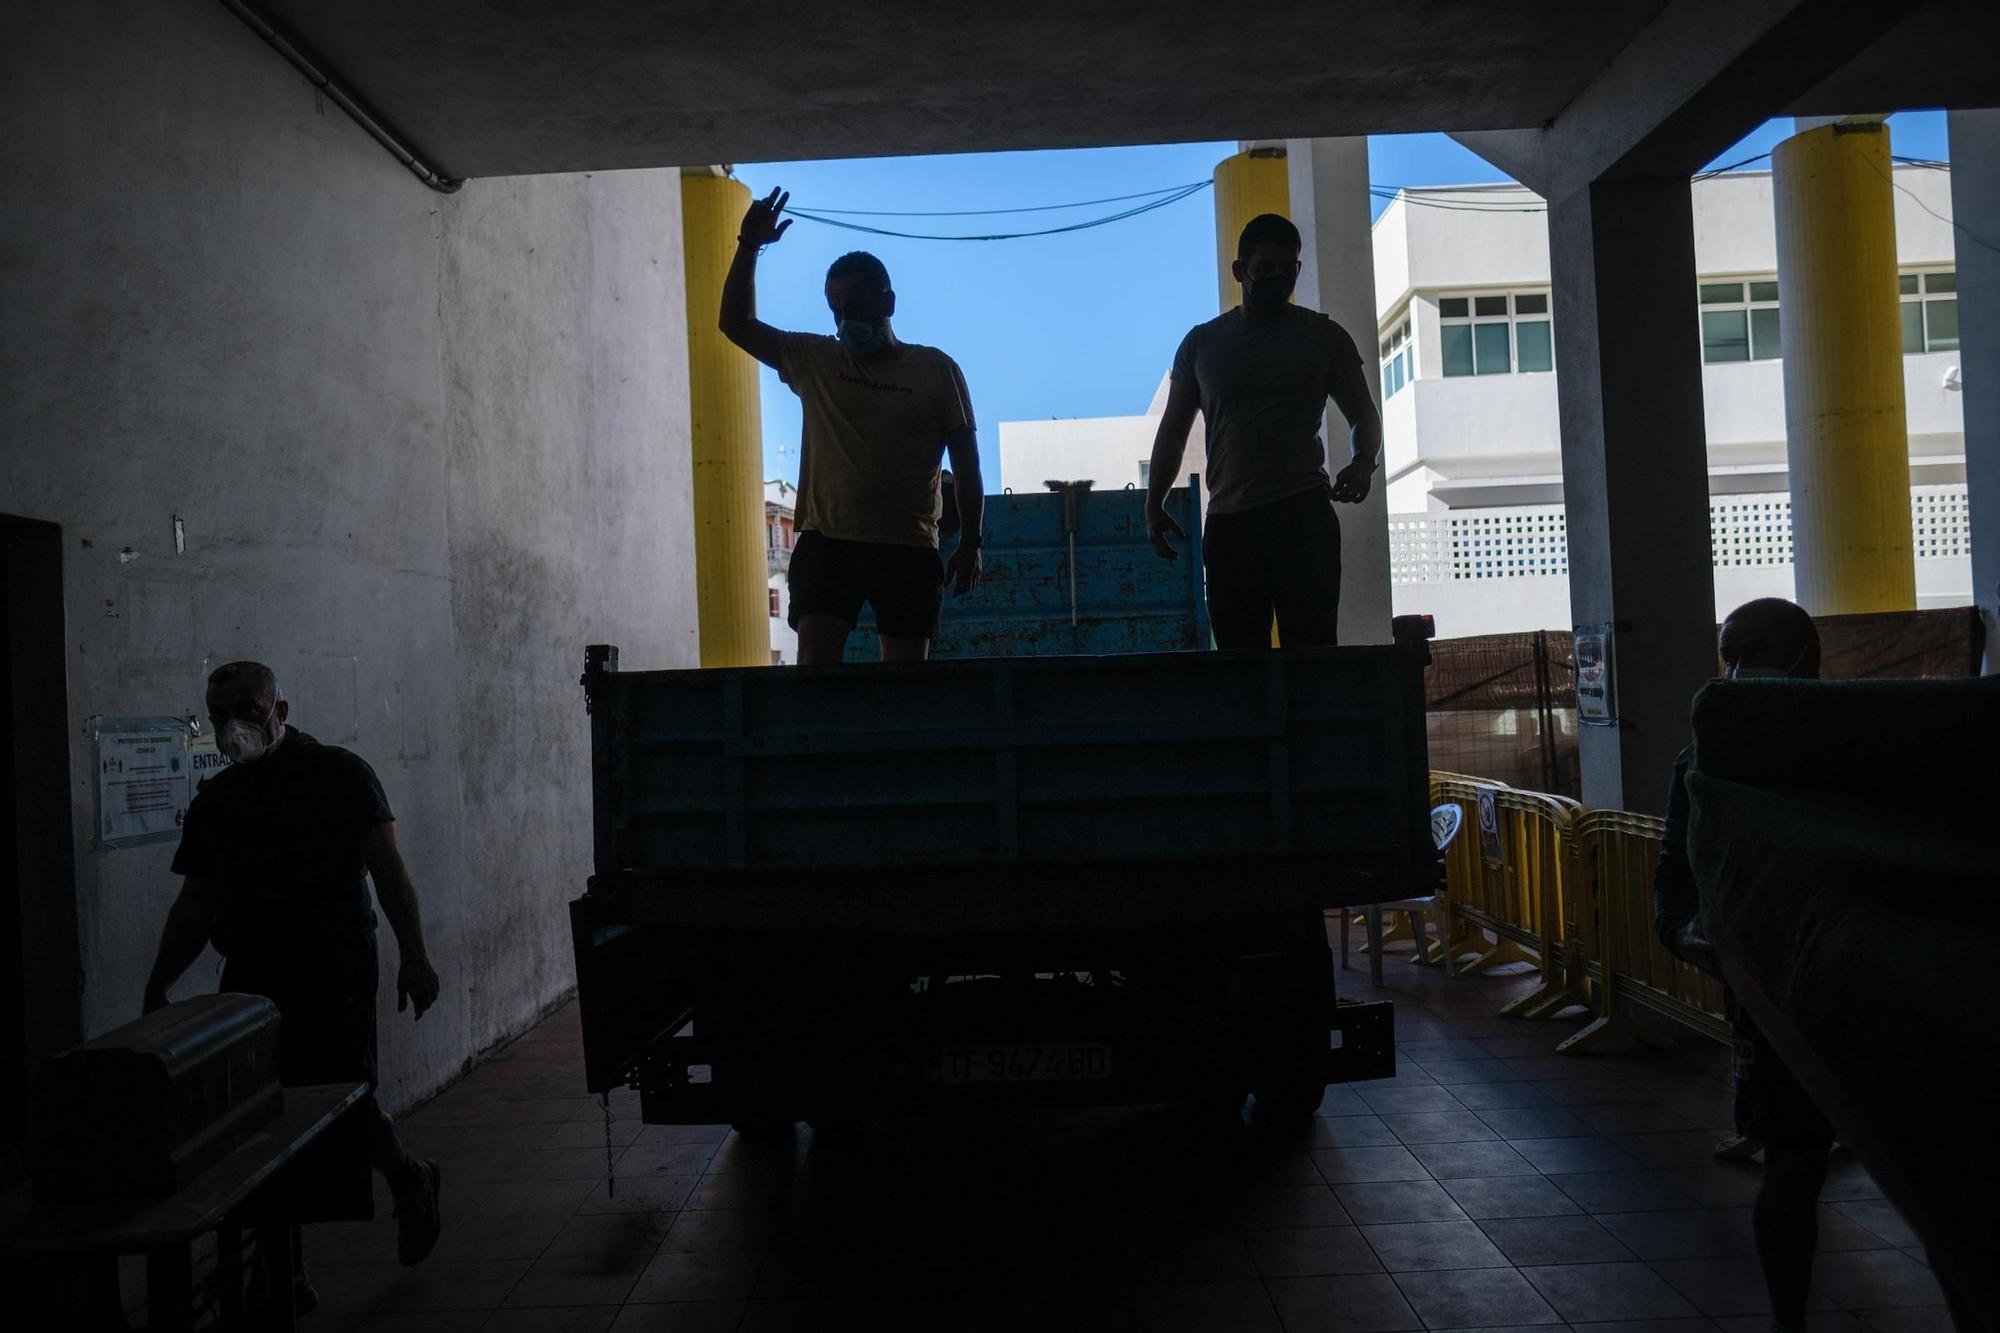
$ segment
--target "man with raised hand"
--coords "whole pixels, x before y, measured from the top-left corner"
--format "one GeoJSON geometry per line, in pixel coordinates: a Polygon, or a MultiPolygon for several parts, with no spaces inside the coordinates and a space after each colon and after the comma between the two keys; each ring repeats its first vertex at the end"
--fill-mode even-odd
{"type": "Polygon", "coordinates": [[[836,329],[831,336],[779,330],[755,317],[754,275],[759,251],[782,237],[792,220],[779,220],[789,196],[776,189],[750,206],[742,221],[737,251],[724,284],[718,327],[733,343],[776,371],[802,401],[803,421],[795,544],[789,570],[791,626],[797,631],[800,666],[838,664],[864,603],[873,608],[883,661],[924,661],[937,632],[945,582],[963,595],[982,577],[983,493],[973,416],[964,379],[953,359],[938,349],[901,340],[891,327],[897,299],[884,264],[872,254],[857,251],[838,257],[825,274],[824,294],[836,329]],[[948,453],[961,531],[948,563],[940,560],[941,457],[948,453]]]}

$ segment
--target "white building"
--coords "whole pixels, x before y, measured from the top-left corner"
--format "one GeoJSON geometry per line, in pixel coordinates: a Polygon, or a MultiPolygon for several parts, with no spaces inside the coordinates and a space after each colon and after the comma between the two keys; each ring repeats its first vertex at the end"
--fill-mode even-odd
{"type": "MultiPolygon", "coordinates": [[[[1167,397],[1170,379],[1164,374],[1149,405],[1141,415],[1099,418],[1053,418],[1043,421],[1004,421],[999,424],[1001,484],[1004,490],[1022,493],[1043,490],[1049,481],[1091,480],[1100,488],[1144,487],[1148,481],[1152,445],[1167,397]]],[[[1205,433],[1198,415],[1183,459],[1182,474],[1206,472],[1205,433]]]]}
{"type": "Polygon", "coordinates": [[[797,488],[784,480],[767,480],[765,484],[765,511],[769,600],[771,662],[775,665],[797,664],[797,635],[789,623],[789,563],[796,539],[795,520],[797,488]]]}
{"type": "MultiPolygon", "coordinates": [[[[1406,190],[1381,214],[1373,229],[1380,368],[1395,610],[1433,613],[1444,636],[1570,626],[1554,349],[1561,336],[1561,311],[1552,307],[1546,211],[1537,196],[1512,184],[1406,190]]],[[[1699,313],[1719,611],[1759,595],[1792,595],[1793,585],[1772,188],[1769,172],[1739,172],[1693,183],[1699,313]]],[[[1902,165],[1894,171],[1905,346],[1904,364],[1919,605],[1940,606],[1972,602],[1949,175],[1943,170],[1902,165]]],[[[1114,485],[1139,480],[1165,391],[1164,383],[1146,417],[1001,424],[1001,473],[1006,485],[1020,490],[1057,476],[1114,485]]]]}

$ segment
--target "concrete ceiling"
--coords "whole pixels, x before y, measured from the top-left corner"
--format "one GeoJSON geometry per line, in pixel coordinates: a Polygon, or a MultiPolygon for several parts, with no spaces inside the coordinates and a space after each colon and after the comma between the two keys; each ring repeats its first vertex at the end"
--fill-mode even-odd
{"type": "Polygon", "coordinates": [[[260,8],[316,54],[447,175],[485,176],[734,162],[1231,139],[1539,127],[1549,122],[1663,6],[1659,0],[1340,0],[1241,7],[1209,0],[1021,0],[1010,2],[768,0],[764,3],[506,0],[266,0],[260,8]]]}

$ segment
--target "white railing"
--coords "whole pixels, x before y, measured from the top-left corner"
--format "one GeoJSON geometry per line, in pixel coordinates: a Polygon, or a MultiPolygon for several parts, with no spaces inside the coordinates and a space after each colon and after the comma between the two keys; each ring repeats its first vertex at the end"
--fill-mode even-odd
{"type": "MultiPolygon", "coordinates": [[[[1392,583],[1406,585],[1461,581],[1567,576],[1568,566],[1565,511],[1562,505],[1388,516],[1392,583]]],[[[1715,568],[1790,566],[1793,562],[1790,496],[1779,493],[1713,497],[1710,506],[1711,544],[1715,568]]],[[[1917,560],[1963,560],[1970,554],[1969,511],[1964,483],[1911,487],[1912,534],[1917,560]]]]}

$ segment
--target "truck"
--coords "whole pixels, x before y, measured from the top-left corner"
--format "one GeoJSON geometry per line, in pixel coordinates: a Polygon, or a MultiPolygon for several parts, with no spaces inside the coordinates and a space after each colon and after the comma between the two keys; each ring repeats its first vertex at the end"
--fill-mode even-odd
{"type": "MultiPolygon", "coordinates": [[[[1377,646],[1226,653],[1205,650],[1197,574],[1146,551],[1140,494],[1070,490],[993,506],[988,524],[989,571],[1050,569],[1039,593],[999,573],[928,663],[625,672],[612,645],[589,647],[583,681],[591,722],[595,874],[571,908],[588,1085],[594,1093],[636,1084],[645,1121],[763,1127],[891,1114],[1013,1107],[1188,1102],[1281,1119],[1311,1114],[1329,1083],[1394,1074],[1393,1008],[1338,1000],[1323,913],[1433,891],[1442,875],[1429,830],[1421,639],[1377,646]],[[1154,580],[1149,630],[1107,626],[1119,589],[1068,576],[1074,535],[1093,565],[1154,580]],[[1176,651],[1078,653],[1075,646],[1145,643],[1150,634],[1176,651]]],[[[1193,498],[1182,489],[1171,498],[1195,533],[1193,498]]]]}

